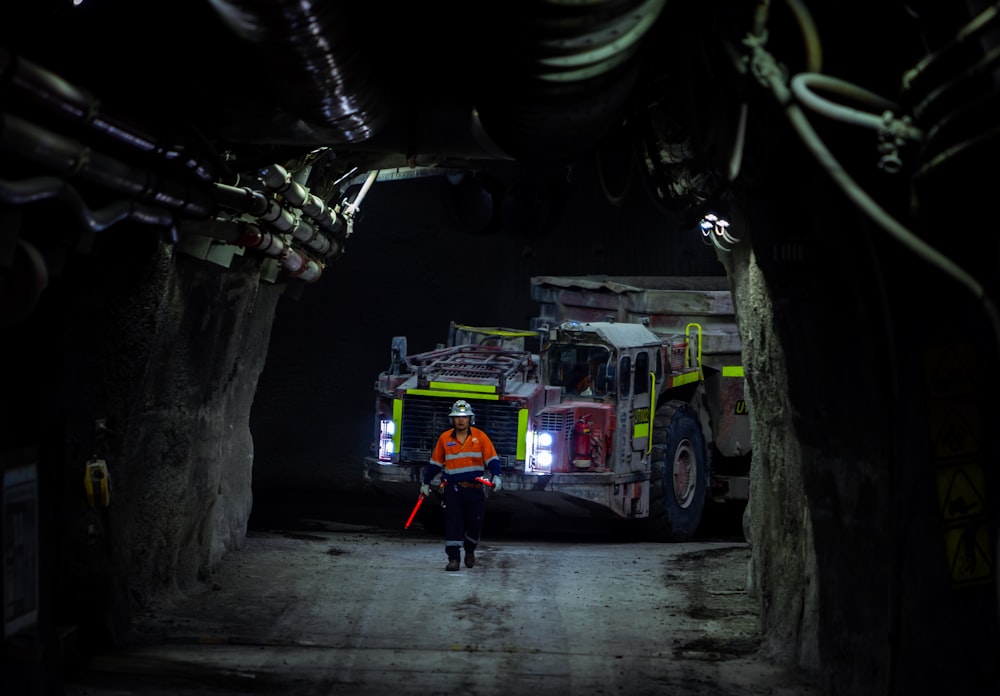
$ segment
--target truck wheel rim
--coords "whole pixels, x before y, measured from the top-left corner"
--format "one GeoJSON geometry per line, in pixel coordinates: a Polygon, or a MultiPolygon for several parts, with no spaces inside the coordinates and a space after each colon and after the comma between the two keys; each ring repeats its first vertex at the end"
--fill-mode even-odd
{"type": "Polygon", "coordinates": [[[697,481],[696,456],[690,441],[684,439],[675,451],[673,461],[673,485],[676,501],[681,508],[686,508],[691,504],[697,481]]]}

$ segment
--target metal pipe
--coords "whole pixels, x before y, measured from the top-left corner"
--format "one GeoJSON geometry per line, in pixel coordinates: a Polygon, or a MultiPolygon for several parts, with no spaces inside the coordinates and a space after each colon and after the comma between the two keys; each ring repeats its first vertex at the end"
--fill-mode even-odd
{"type": "Polygon", "coordinates": [[[344,211],[344,215],[350,218],[355,214],[360,207],[361,203],[371,187],[379,173],[378,170],[372,170],[368,175],[358,195],[353,202],[346,207],[344,211]]]}
{"type": "Polygon", "coordinates": [[[262,215],[269,207],[269,199],[263,193],[247,187],[239,187],[216,183],[212,188],[214,198],[219,206],[228,210],[250,214],[256,216],[262,215]]]}
{"type": "Polygon", "coordinates": [[[241,246],[249,250],[261,253],[276,259],[291,277],[313,282],[319,278],[322,273],[322,268],[319,263],[287,244],[280,236],[266,230],[255,224],[214,219],[215,220],[185,222],[179,230],[182,235],[196,235],[213,239],[229,244],[241,246]]]}
{"type": "MultiPolygon", "coordinates": [[[[343,221],[339,220],[335,211],[327,207],[323,201],[293,179],[290,173],[283,167],[277,164],[272,164],[258,171],[259,181],[270,191],[282,195],[287,202],[312,220],[324,231],[331,234],[340,234],[344,227],[343,221]]],[[[313,226],[307,226],[307,230],[300,238],[305,239],[313,234],[313,226]]]]}

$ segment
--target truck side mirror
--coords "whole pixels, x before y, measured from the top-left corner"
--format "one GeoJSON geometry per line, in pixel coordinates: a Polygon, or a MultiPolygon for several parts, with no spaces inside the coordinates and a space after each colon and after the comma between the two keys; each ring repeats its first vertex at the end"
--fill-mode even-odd
{"type": "Polygon", "coordinates": [[[407,341],[405,336],[396,336],[392,338],[390,354],[390,363],[388,371],[390,375],[400,375],[407,356],[407,341]]]}

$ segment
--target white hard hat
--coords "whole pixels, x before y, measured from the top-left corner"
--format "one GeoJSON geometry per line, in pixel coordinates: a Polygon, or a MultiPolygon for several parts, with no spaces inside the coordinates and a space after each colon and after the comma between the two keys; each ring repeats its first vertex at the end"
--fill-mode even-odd
{"type": "Polygon", "coordinates": [[[470,404],[465,400],[460,399],[454,403],[449,414],[449,417],[460,416],[473,416],[474,414],[473,410],[470,404]]]}

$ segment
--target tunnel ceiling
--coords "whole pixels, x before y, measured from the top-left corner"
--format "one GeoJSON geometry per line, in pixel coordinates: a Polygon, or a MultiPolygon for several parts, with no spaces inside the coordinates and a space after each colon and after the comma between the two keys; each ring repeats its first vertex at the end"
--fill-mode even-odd
{"type": "MultiPolygon", "coordinates": [[[[395,169],[400,177],[451,172],[456,183],[475,176],[480,194],[501,198],[526,177],[563,176],[566,168],[583,163],[596,168],[609,199],[635,178],[653,203],[680,224],[691,224],[711,205],[740,191],[779,190],[793,172],[779,164],[790,129],[748,65],[750,46],[763,43],[789,75],[822,66],[845,79],[863,79],[868,89],[894,94],[904,69],[915,62],[921,26],[933,28],[939,10],[922,16],[902,4],[874,10],[855,2],[859,18],[849,41],[836,32],[841,7],[803,15],[800,3],[670,2],[663,0],[539,0],[532,2],[363,3],[238,0],[139,3],[122,0],[7,2],[0,25],[1,182],[4,202],[21,209],[52,195],[90,212],[118,199],[143,204],[125,214],[135,223],[164,227],[238,208],[240,193],[217,187],[256,182],[263,168],[279,180],[286,170],[328,207],[341,205],[371,171],[395,169]],[[805,16],[818,27],[823,49],[803,45],[805,16]],[[870,38],[880,46],[880,60],[855,50],[870,38]],[[56,176],[60,184],[44,186],[35,177],[56,176]]],[[[333,242],[305,254],[334,254],[344,233],[328,223],[333,242]]],[[[93,228],[95,216],[77,212],[93,228]]]]}
{"type": "MultiPolygon", "coordinates": [[[[275,163],[299,161],[322,148],[322,174],[332,182],[349,172],[410,165],[491,173],[501,180],[525,168],[541,170],[603,155],[610,177],[621,158],[646,157],[650,192],[669,208],[686,210],[715,192],[735,134],[739,101],[749,82],[735,67],[741,41],[754,27],[751,3],[668,3],[663,0],[595,0],[580,2],[313,3],[242,0],[136,3],[123,0],[8,2],[0,29],[4,111],[88,142],[101,151],[135,144],[134,130],[161,148],[176,149],[172,169],[202,167],[219,180],[275,163]],[[50,96],[50,78],[60,80],[87,98],[50,96]],[[23,77],[27,61],[47,74],[44,85],[23,77]]],[[[775,28],[795,26],[792,14],[778,4],[771,11],[773,45],[795,41],[775,28]]],[[[798,47],[787,57],[795,63],[803,58],[798,47]]]]}

